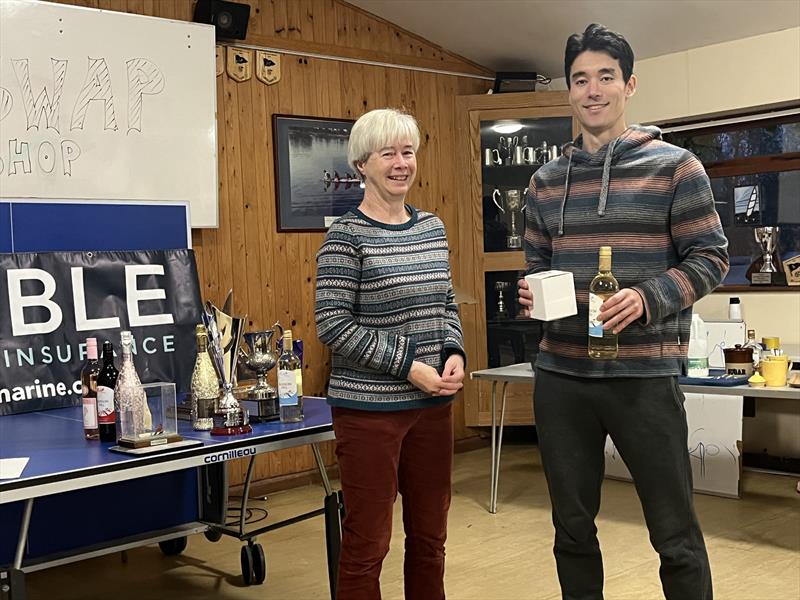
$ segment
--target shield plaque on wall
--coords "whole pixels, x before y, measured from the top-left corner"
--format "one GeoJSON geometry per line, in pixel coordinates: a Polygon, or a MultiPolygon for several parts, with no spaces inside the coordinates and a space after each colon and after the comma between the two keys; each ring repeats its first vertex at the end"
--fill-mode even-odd
{"type": "Polygon", "coordinates": [[[225,69],[225,50],[224,46],[220,45],[216,45],[216,76],[221,76],[225,69]]]}
{"type": "Polygon", "coordinates": [[[230,77],[238,82],[243,82],[249,80],[252,76],[252,67],[253,51],[245,48],[229,47],[227,51],[227,72],[230,77]]]}
{"type": "Polygon", "coordinates": [[[268,85],[276,84],[281,79],[280,62],[281,58],[279,54],[260,50],[256,52],[256,75],[259,80],[268,85]]]}

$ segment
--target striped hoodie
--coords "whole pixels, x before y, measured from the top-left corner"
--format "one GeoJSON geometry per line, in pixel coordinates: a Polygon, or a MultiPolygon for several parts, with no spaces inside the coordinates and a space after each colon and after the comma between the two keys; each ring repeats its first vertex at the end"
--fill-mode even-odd
{"type": "Polygon", "coordinates": [[[375,221],[355,208],[333,222],[317,255],[316,320],[318,338],[332,350],[332,368],[328,391],[328,403],[334,406],[371,410],[395,410],[425,407],[450,401],[452,397],[432,397],[406,380],[413,360],[426,363],[441,372],[448,355],[455,353],[465,356],[462,331],[455,302],[449,264],[447,240],[443,223],[436,215],[405,205],[411,217],[406,223],[394,225],[375,221]]]}
{"type": "Polygon", "coordinates": [[[540,168],[531,179],[527,194],[525,248],[528,274],[551,269],[573,272],[578,308],[578,315],[546,323],[536,367],[581,377],[651,377],[685,374],[692,305],[719,284],[728,270],[727,244],[714,203],[709,181],[701,163],[690,152],[662,141],[658,127],[631,126],[618,138],[591,154],[581,149],[582,137],[565,146],[564,155],[540,168]],[[612,246],[612,271],[622,288],[634,288],[644,299],[645,314],[619,333],[619,354],[616,360],[601,360],[588,358],[588,286],[597,272],[599,246],[612,246]]]}

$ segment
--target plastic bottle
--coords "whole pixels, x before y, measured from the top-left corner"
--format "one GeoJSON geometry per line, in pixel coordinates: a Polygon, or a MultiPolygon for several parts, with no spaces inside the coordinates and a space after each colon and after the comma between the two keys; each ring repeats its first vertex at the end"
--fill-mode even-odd
{"type": "Polygon", "coordinates": [[[736,321],[740,322],[743,321],[743,317],[741,301],[738,297],[731,297],[729,301],[729,321],[736,321]]]}
{"type": "Polygon", "coordinates": [[[692,319],[688,351],[688,376],[693,377],[709,377],[708,352],[708,334],[706,326],[699,314],[693,312],[692,319]]]}

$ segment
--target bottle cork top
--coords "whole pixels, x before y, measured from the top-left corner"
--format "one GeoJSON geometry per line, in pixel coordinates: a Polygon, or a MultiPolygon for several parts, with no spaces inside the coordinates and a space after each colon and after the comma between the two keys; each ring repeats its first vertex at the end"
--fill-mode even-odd
{"type": "Polygon", "coordinates": [[[599,254],[602,256],[609,256],[612,254],[612,250],[611,246],[601,246],[599,249],[599,254]]]}

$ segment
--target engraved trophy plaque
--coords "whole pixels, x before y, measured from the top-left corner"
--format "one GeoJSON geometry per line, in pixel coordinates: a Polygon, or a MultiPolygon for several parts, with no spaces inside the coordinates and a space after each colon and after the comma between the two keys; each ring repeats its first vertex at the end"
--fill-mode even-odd
{"type": "Polygon", "coordinates": [[[769,226],[767,227],[758,227],[754,228],[754,237],[761,247],[762,255],[756,262],[761,262],[761,268],[757,271],[753,270],[751,277],[751,283],[754,285],[770,285],[775,284],[779,271],[774,262],[773,257],[777,249],[778,236],[780,231],[779,227],[769,226]]]}
{"type": "MultiPolygon", "coordinates": [[[[226,313],[207,301],[202,316],[208,332],[209,344],[209,352],[222,384],[222,392],[212,418],[214,426],[211,430],[211,435],[232,435],[252,432],[248,412],[242,409],[238,401],[234,396],[233,389],[236,383],[236,369],[238,353],[242,338],[246,317],[234,317],[226,313]]],[[[229,309],[229,302],[225,306],[229,309]]]]}
{"type": "Polygon", "coordinates": [[[247,349],[245,361],[247,366],[256,373],[257,383],[247,390],[247,398],[246,402],[252,419],[269,420],[279,418],[279,408],[277,390],[267,382],[267,374],[277,364],[278,354],[273,343],[273,336],[278,332],[278,339],[283,335],[283,329],[277,321],[270,330],[243,334],[247,349]]]}
{"type": "Polygon", "coordinates": [[[522,247],[522,237],[517,231],[517,214],[522,210],[522,195],[520,190],[514,189],[502,192],[496,188],[492,194],[492,200],[502,214],[509,213],[510,219],[510,229],[509,234],[506,239],[506,246],[511,249],[518,249],[522,247]]]}

